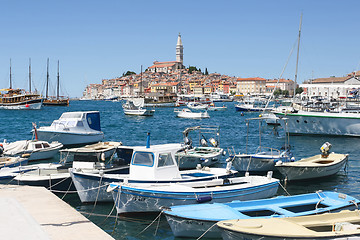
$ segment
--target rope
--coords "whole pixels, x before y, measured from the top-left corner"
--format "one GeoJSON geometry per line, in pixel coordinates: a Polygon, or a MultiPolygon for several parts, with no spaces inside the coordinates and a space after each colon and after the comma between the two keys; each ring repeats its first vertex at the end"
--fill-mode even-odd
{"type": "Polygon", "coordinates": [[[159,215],[146,227],[140,232],[135,236],[138,236],[148,229],[158,218],[160,218],[161,215],[163,211],[161,211],[159,215]]]}
{"type": "Polygon", "coordinates": [[[279,184],[282,188],[287,194],[287,195],[291,196],[291,195],[280,182],[279,180],[279,184]]]}
{"type": "Polygon", "coordinates": [[[67,195],[70,190],[71,187],[73,183],[73,181],[71,181],[68,188],[66,192],[61,199],[63,200],[66,195],[67,195]]]}
{"type": "Polygon", "coordinates": [[[195,240],[197,240],[201,239],[203,236],[215,226],[216,226],[217,222],[216,222],[209,228],[201,235],[195,240]]]}
{"type": "MultiPolygon", "coordinates": [[[[106,184],[105,184],[98,187],[86,189],[84,190],[72,191],[68,191],[68,193],[72,193],[85,192],[92,190],[96,190],[96,189],[104,187],[110,185],[110,183],[106,184]]],[[[62,193],[66,193],[66,191],[54,190],[50,190],[53,192],[62,193]]]]}
{"type": "Polygon", "coordinates": [[[103,176],[102,174],[99,182],[99,186],[96,197],[93,208],[90,215],[89,214],[89,218],[94,211],[97,203],[100,190],[101,183],[102,181],[103,176]]]}

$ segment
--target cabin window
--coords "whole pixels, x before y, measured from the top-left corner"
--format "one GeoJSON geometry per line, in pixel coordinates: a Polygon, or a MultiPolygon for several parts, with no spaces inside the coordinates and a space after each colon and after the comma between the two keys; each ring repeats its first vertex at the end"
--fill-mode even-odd
{"type": "Polygon", "coordinates": [[[83,122],[82,121],[78,121],[77,124],[78,127],[83,127],[83,122]]]}
{"type": "Polygon", "coordinates": [[[50,147],[51,146],[47,143],[43,143],[43,147],[46,148],[50,147]]]}
{"type": "Polygon", "coordinates": [[[42,144],[35,144],[35,149],[41,149],[42,148],[42,144]]]}
{"type": "Polygon", "coordinates": [[[75,127],[76,125],[76,121],[68,121],[66,125],[68,127],[75,127]]]}
{"type": "Polygon", "coordinates": [[[160,155],[159,153],[158,167],[169,166],[174,165],[173,159],[171,155],[171,153],[161,153],[160,155]]]}
{"type": "Polygon", "coordinates": [[[154,160],[154,155],[152,153],[146,152],[136,152],[133,157],[133,159],[132,164],[136,165],[153,166],[154,160]]]}

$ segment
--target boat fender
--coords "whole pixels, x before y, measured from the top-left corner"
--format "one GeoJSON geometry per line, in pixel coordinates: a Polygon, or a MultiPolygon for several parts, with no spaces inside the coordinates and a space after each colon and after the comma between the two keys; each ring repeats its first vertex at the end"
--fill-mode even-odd
{"type": "Polygon", "coordinates": [[[278,166],[282,165],[283,162],[280,160],[276,162],[275,166],[278,166]]]}
{"type": "Polygon", "coordinates": [[[228,161],[226,165],[226,168],[227,172],[230,172],[232,165],[232,161],[228,161]]]}
{"type": "Polygon", "coordinates": [[[223,150],[222,153],[223,157],[224,156],[226,155],[226,151],[223,150]]]}
{"type": "Polygon", "coordinates": [[[295,162],[295,157],[291,157],[290,161],[293,162],[295,162]]]}
{"type": "Polygon", "coordinates": [[[117,185],[113,186],[109,185],[106,190],[107,192],[111,192],[115,190],[115,189],[119,187],[117,185]]]}
{"type": "Polygon", "coordinates": [[[201,170],[202,167],[201,164],[197,164],[196,168],[197,170],[201,170]]]}
{"type": "Polygon", "coordinates": [[[206,195],[204,196],[196,196],[196,200],[198,203],[202,203],[207,202],[212,200],[212,196],[210,195],[206,195]]]}
{"type": "Polygon", "coordinates": [[[211,144],[213,147],[217,147],[218,146],[218,142],[213,138],[210,138],[209,140],[211,144]]]}
{"type": "Polygon", "coordinates": [[[208,146],[207,142],[203,137],[200,141],[200,142],[203,147],[207,147],[208,146]]]}
{"type": "Polygon", "coordinates": [[[231,184],[231,182],[228,178],[224,178],[226,179],[223,179],[223,185],[227,185],[231,184]]]}
{"type": "Polygon", "coordinates": [[[105,161],[105,153],[101,153],[101,161],[105,161]]]}
{"type": "Polygon", "coordinates": [[[22,158],[26,158],[30,157],[31,154],[27,153],[26,154],[22,154],[21,156],[22,158]]]}
{"type": "Polygon", "coordinates": [[[272,178],[273,172],[274,171],[268,171],[267,174],[267,178],[270,180],[272,178]]]}

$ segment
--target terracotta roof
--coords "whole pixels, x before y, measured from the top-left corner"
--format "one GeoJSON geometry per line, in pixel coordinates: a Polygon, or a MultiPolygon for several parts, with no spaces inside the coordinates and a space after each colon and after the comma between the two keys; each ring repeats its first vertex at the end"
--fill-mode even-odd
{"type": "Polygon", "coordinates": [[[253,78],[237,78],[237,81],[266,81],[266,79],[257,77],[253,78]]]}
{"type": "Polygon", "coordinates": [[[344,82],[352,77],[347,76],[345,77],[338,77],[322,78],[318,78],[311,81],[313,83],[339,83],[344,82]]]}
{"type": "Polygon", "coordinates": [[[170,67],[175,65],[175,63],[169,63],[159,64],[157,63],[153,65],[148,68],[164,67],[170,67]]]}

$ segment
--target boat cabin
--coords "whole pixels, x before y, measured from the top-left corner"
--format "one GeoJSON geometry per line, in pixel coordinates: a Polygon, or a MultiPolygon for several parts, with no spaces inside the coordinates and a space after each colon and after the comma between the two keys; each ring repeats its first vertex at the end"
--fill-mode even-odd
{"type": "Polygon", "coordinates": [[[58,120],[54,120],[50,127],[51,128],[56,130],[75,131],[82,131],[86,130],[91,131],[101,131],[100,120],[100,113],[97,111],[91,111],[87,112],[64,112],[58,120]]]}
{"type": "Polygon", "coordinates": [[[149,179],[181,179],[180,170],[179,172],[178,166],[175,160],[175,153],[182,148],[181,144],[163,144],[159,145],[153,145],[148,148],[146,147],[134,147],[132,157],[130,164],[130,179],[148,180],[149,179]]]}

